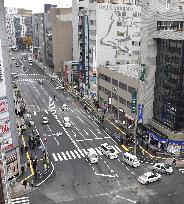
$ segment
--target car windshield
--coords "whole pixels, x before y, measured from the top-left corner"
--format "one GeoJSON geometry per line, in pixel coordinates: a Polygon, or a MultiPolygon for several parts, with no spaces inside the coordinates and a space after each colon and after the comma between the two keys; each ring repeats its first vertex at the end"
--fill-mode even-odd
{"type": "Polygon", "coordinates": [[[110,149],[108,150],[112,153],[115,153],[115,150],[114,149],[110,149]]]}
{"type": "Polygon", "coordinates": [[[94,154],[92,155],[91,156],[91,157],[96,158],[97,158],[99,157],[95,154],[94,154]]]}

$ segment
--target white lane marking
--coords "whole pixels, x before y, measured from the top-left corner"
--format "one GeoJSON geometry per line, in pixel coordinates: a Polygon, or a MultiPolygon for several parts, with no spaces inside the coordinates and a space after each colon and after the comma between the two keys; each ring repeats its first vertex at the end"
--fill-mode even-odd
{"type": "Polygon", "coordinates": [[[85,139],[85,138],[81,132],[78,133],[83,137],[84,141],[85,139]]]}
{"type": "Polygon", "coordinates": [[[83,131],[87,134],[85,135],[89,135],[87,131],[83,129],[83,131]]]}
{"type": "Polygon", "coordinates": [[[81,157],[85,157],[85,156],[81,150],[79,149],[78,148],[79,153],[83,156],[81,157]]]}
{"type": "Polygon", "coordinates": [[[48,124],[47,126],[50,132],[52,132],[51,128],[50,128],[48,124]]]}
{"type": "Polygon", "coordinates": [[[82,150],[87,156],[88,152],[85,150],[87,149],[82,149],[82,150]]]}
{"type": "Polygon", "coordinates": [[[122,152],[122,150],[116,145],[115,144],[115,149],[119,151],[117,152],[122,152]]]}
{"type": "Polygon", "coordinates": [[[107,132],[103,130],[104,133],[109,137],[111,136],[107,133],[105,133],[107,132]]]}
{"type": "Polygon", "coordinates": [[[56,142],[58,145],[59,147],[59,143],[55,136],[54,137],[54,138],[56,142]]]}
{"type": "Polygon", "coordinates": [[[69,159],[73,159],[72,158],[69,153],[70,152],[66,151],[66,155],[67,155],[69,159]]]}
{"type": "Polygon", "coordinates": [[[115,175],[111,175],[99,174],[95,172],[95,175],[106,177],[115,177],[115,175]]]}
{"type": "Polygon", "coordinates": [[[93,121],[94,124],[99,127],[99,125],[97,123],[93,121]]]}
{"type": "MultiPolygon", "coordinates": [[[[22,201],[27,203],[27,200],[29,204],[29,197],[20,197],[18,198],[11,199],[11,202],[13,202],[13,204],[18,203],[22,203],[22,201]],[[16,203],[16,201],[17,201],[17,202],[16,203]]],[[[5,203],[7,204],[6,200],[5,203]]]]}
{"type": "Polygon", "coordinates": [[[74,127],[75,129],[79,131],[79,130],[75,125],[74,127]]]}
{"type": "Polygon", "coordinates": [[[40,112],[40,109],[38,105],[37,107],[40,112]]]}
{"type": "Polygon", "coordinates": [[[75,112],[70,108],[68,109],[72,112],[75,112]]]}
{"type": "Polygon", "coordinates": [[[104,137],[105,139],[112,138],[110,136],[106,137],[104,137]]]}
{"type": "Polygon", "coordinates": [[[100,140],[104,138],[95,138],[97,141],[99,139],[100,140]]]}
{"type": "Polygon", "coordinates": [[[45,110],[45,113],[48,114],[48,112],[49,111],[45,110]]]}
{"type": "Polygon", "coordinates": [[[87,139],[84,140],[90,141],[95,140],[91,138],[87,138],[87,139]]]}
{"type": "Polygon", "coordinates": [[[34,111],[34,115],[36,115],[36,111],[34,111]]]}
{"type": "Polygon", "coordinates": [[[76,117],[84,124],[85,124],[83,120],[78,116],[76,117]]]}
{"type": "Polygon", "coordinates": [[[65,152],[61,152],[62,156],[63,156],[64,160],[68,160],[68,159],[64,153],[65,152]]]}
{"type": "Polygon", "coordinates": [[[58,152],[57,155],[60,161],[62,161],[63,160],[60,154],[58,152]]]}
{"type": "Polygon", "coordinates": [[[101,134],[100,130],[98,128],[97,130],[98,134],[101,134]]]}
{"type": "Polygon", "coordinates": [[[62,112],[63,112],[61,108],[58,109],[62,112]]]}
{"type": "Polygon", "coordinates": [[[112,199],[115,200],[117,198],[122,198],[122,199],[134,204],[136,204],[136,201],[126,198],[122,196],[116,195],[118,196],[116,196],[112,199]]]}
{"type": "Polygon", "coordinates": [[[134,172],[130,172],[134,175],[136,174],[134,172]]]}
{"type": "Polygon", "coordinates": [[[94,132],[89,128],[88,128],[91,133],[97,138],[98,138],[94,132]]]}
{"type": "Polygon", "coordinates": [[[55,168],[54,167],[53,163],[51,161],[52,169],[52,170],[50,174],[42,181],[38,184],[36,185],[39,186],[47,180],[53,173],[55,168]]]}
{"type": "Polygon", "coordinates": [[[55,161],[59,161],[58,160],[56,156],[55,153],[52,153],[52,155],[55,161]]]}
{"type": "Polygon", "coordinates": [[[74,159],[76,158],[75,154],[71,151],[70,152],[74,159]]]}
{"type": "Polygon", "coordinates": [[[77,158],[81,158],[81,157],[77,151],[78,150],[74,150],[75,154],[79,157],[77,158]]]}
{"type": "Polygon", "coordinates": [[[95,149],[99,155],[103,155],[100,149],[99,151],[99,148],[95,148],[95,149]]]}
{"type": "Polygon", "coordinates": [[[76,137],[76,133],[72,130],[72,132],[74,135],[74,137],[76,137]]]}
{"type": "Polygon", "coordinates": [[[84,142],[86,140],[81,139],[80,141],[80,139],[75,141],[80,142],[84,142]]]}
{"type": "Polygon", "coordinates": [[[128,169],[130,168],[126,167],[127,170],[130,170],[128,169]]]}

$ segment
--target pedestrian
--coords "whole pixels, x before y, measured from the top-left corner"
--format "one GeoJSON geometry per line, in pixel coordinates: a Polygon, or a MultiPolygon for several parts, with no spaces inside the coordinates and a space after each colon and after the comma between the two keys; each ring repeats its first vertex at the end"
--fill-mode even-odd
{"type": "Polygon", "coordinates": [[[172,164],[175,165],[176,165],[176,158],[174,156],[172,164]]]}
{"type": "Polygon", "coordinates": [[[54,94],[54,102],[56,98],[56,97],[54,94]]]}
{"type": "Polygon", "coordinates": [[[29,148],[32,149],[32,142],[29,138],[28,142],[29,148]]]}
{"type": "Polygon", "coordinates": [[[30,158],[31,162],[33,162],[33,155],[31,153],[30,158]]]}
{"type": "Polygon", "coordinates": [[[24,174],[24,165],[22,165],[21,168],[21,173],[24,174]]]}
{"type": "Polygon", "coordinates": [[[27,148],[26,144],[24,148],[26,153],[27,153],[28,149],[28,146],[27,148]]]}
{"type": "Polygon", "coordinates": [[[37,180],[37,171],[35,169],[34,174],[34,178],[36,182],[37,180]]]}
{"type": "Polygon", "coordinates": [[[32,179],[30,184],[32,189],[34,186],[34,180],[33,181],[32,179]]]}
{"type": "Polygon", "coordinates": [[[27,185],[27,182],[24,178],[23,183],[23,184],[26,190],[27,185]]]}
{"type": "Polygon", "coordinates": [[[149,146],[147,142],[146,147],[146,149],[147,151],[149,146]]]}
{"type": "Polygon", "coordinates": [[[24,149],[23,145],[21,145],[20,150],[21,154],[23,154],[23,149],[24,149]]]}

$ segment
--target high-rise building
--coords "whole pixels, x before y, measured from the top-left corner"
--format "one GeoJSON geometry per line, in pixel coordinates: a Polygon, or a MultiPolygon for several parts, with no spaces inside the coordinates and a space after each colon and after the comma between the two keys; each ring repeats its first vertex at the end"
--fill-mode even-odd
{"type": "MultiPolygon", "coordinates": [[[[0,1],[0,20],[1,24],[0,35],[0,91],[0,146],[0,152],[1,152],[0,156],[2,156],[2,152],[5,152],[6,165],[7,175],[9,179],[13,178],[13,176],[15,176],[19,175],[20,167],[20,161],[18,144],[18,140],[16,128],[16,123],[14,103],[12,87],[11,70],[9,62],[8,44],[6,36],[5,14],[4,7],[4,1],[0,1]]],[[[1,172],[2,171],[2,167],[0,163],[1,172]]]]}
{"type": "Polygon", "coordinates": [[[44,13],[48,13],[51,8],[57,8],[57,5],[48,4],[44,4],[44,13]]]}

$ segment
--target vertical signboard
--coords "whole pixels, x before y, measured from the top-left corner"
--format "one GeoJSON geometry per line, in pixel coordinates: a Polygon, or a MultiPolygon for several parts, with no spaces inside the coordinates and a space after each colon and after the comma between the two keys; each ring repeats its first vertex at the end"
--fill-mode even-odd
{"type": "Polygon", "coordinates": [[[138,123],[143,123],[143,109],[142,111],[143,107],[142,104],[138,104],[138,123]]]}
{"type": "Polygon", "coordinates": [[[143,82],[144,82],[145,78],[145,64],[141,64],[140,75],[140,81],[143,82]]]}
{"type": "Polygon", "coordinates": [[[83,15],[83,35],[84,51],[83,49],[84,53],[84,77],[85,89],[88,90],[89,88],[89,32],[88,17],[86,14],[84,17],[83,15]]]}
{"type": "Polygon", "coordinates": [[[138,91],[134,90],[132,92],[132,113],[136,113],[137,97],[137,92],[138,91]]]}

